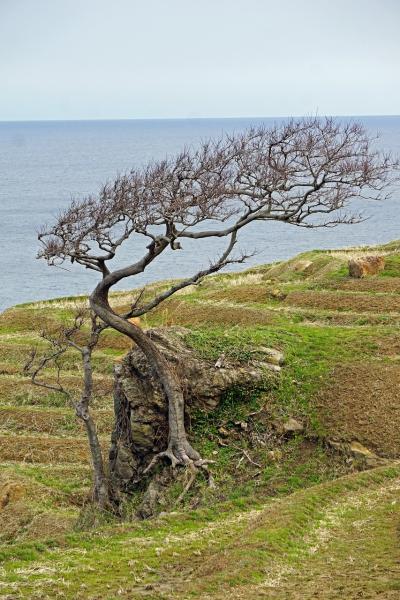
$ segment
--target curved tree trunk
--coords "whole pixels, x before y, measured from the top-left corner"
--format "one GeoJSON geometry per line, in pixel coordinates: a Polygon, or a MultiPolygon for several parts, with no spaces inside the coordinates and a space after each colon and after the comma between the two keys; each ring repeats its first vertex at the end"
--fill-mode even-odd
{"type": "Polygon", "coordinates": [[[204,464],[198,452],[188,442],[184,424],[184,398],[180,383],[170,367],[167,361],[147,335],[138,327],[115,313],[110,306],[108,300],[108,287],[103,281],[96,288],[90,298],[91,308],[103,321],[113,328],[127,336],[139,347],[144,354],[157,375],[166,395],[168,402],[168,419],[169,427],[168,448],[160,455],[170,458],[173,467],[179,464],[185,465],[194,463],[200,466],[204,464]]]}

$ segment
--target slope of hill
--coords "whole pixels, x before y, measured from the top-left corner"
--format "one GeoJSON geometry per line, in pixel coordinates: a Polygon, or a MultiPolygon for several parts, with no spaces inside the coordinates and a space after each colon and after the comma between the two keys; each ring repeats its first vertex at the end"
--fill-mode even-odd
{"type": "MultiPolygon", "coordinates": [[[[0,598],[221,598],[228,592],[232,598],[397,598],[400,590],[400,553],[398,539],[400,467],[396,461],[400,453],[400,344],[398,334],[400,319],[400,242],[380,247],[306,253],[286,262],[257,267],[240,273],[219,275],[180,293],[146,318],[144,325],[184,325],[190,329],[188,342],[205,357],[216,359],[223,353],[232,360],[245,363],[256,355],[260,347],[270,346],[283,350],[287,362],[278,377],[266,380],[265,385],[251,390],[232,390],[214,413],[194,415],[190,435],[204,456],[214,459],[213,472],[218,486],[213,491],[201,480],[180,500],[186,475],[182,472],[159,506],[160,516],[150,521],[118,521],[110,516],[93,527],[94,516],[81,508],[90,491],[90,473],[85,436],[63,396],[32,386],[20,373],[31,345],[40,346],[39,328],[69,321],[77,304],[86,303],[86,298],[67,298],[18,306],[0,315],[0,598]],[[346,266],[349,255],[384,253],[386,267],[380,275],[359,280],[349,279],[346,266]],[[285,432],[284,423],[293,418],[304,427],[295,433],[285,432]]],[[[112,366],[129,349],[129,342],[117,333],[106,331],[95,357],[95,414],[100,436],[106,450],[112,425],[112,366]]],[[[71,351],[62,362],[62,379],[72,390],[80,387],[80,358],[71,351]]],[[[112,301],[121,309],[128,305],[132,293],[116,293],[112,301]]],[[[134,494],[126,507],[133,515],[138,499],[134,494]]],[[[47,371],[49,381],[56,373],[47,371]]]]}

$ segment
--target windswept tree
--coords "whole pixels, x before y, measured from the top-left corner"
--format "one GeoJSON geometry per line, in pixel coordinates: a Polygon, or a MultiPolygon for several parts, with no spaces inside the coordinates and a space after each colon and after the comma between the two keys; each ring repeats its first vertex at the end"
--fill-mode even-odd
{"type": "Polygon", "coordinates": [[[184,423],[184,398],[180,383],[164,357],[142,329],[128,320],[143,315],[186,286],[199,283],[206,276],[232,264],[245,261],[246,255],[236,253],[238,232],[255,221],[265,223],[265,246],[268,246],[268,221],[277,221],[299,227],[330,227],[344,223],[357,223],[362,217],[348,209],[354,199],[384,199],[398,167],[396,162],[374,149],[373,142],[359,123],[342,124],[330,119],[308,118],[290,121],[270,129],[261,127],[202,144],[197,150],[185,150],[179,155],[118,176],[113,183],[106,184],[97,196],[73,202],[54,225],[42,231],[39,236],[42,246],[40,254],[52,266],[69,260],[99,273],[99,282],[90,297],[90,305],[93,311],[104,323],[127,336],[142,350],[159,380],[167,398],[169,410],[169,430],[168,447],[153,460],[165,457],[175,466],[179,464],[204,467],[206,463],[188,441],[184,423]],[[109,293],[116,284],[141,273],[169,249],[185,252],[185,239],[197,240],[226,238],[225,250],[208,266],[149,299],[144,294],[126,315],[119,314],[109,305],[109,293]],[[128,264],[113,270],[112,264],[119,248],[131,238],[143,239],[143,251],[128,264]]]}

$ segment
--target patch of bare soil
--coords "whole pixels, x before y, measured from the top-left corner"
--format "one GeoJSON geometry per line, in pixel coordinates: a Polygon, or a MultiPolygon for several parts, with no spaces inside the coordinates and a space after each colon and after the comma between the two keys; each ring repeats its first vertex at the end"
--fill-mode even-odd
{"type": "Polygon", "coordinates": [[[383,313],[400,311],[400,297],[396,295],[373,295],[365,293],[328,292],[306,291],[297,291],[295,292],[290,292],[284,302],[289,305],[320,309],[337,310],[348,310],[358,312],[376,312],[383,313]]]}
{"type": "Polygon", "coordinates": [[[349,441],[356,440],[381,456],[390,457],[400,457],[400,365],[368,362],[337,365],[332,371],[327,384],[319,393],[315,401],[320,421],[326,430],[329,437],[341,439],[349,441]]]}
{"type": "Polygon", "coordinates": [[[387,335],[389,336],[382,337],[375,341],[377,348],[377,354],[381,356],[385,356],[396,357],[400,354],[400,335],[387,335]]]}

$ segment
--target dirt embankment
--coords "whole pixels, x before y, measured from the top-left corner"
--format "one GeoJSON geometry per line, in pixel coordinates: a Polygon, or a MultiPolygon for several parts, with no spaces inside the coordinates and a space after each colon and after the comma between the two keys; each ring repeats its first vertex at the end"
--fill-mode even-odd
{"type": "Polygon", "coordinates": [[[319,418],[329,437],[343,439],[350,441],[358,441],[381,456],[392,458],[398,457],[400,453],[400,364],[368,362],[335,366],[332,370],[329,379],[316,398],[315,403],[318,410],[319,418]]]}
{"type": "Polygon", "coordinates": [[[359,312],[379,312],[383,313],[392,312],[400,312],[400,296],[394,295],[373,295],[365,293],[360,293],[356,294],[345,292],[294,291],[288,294],[284,304],[294,306],[330,310],[345,310],[359,312]]]}

